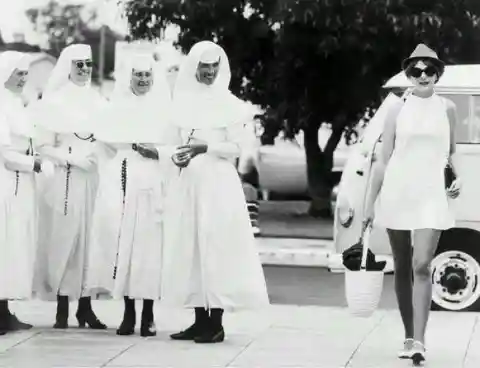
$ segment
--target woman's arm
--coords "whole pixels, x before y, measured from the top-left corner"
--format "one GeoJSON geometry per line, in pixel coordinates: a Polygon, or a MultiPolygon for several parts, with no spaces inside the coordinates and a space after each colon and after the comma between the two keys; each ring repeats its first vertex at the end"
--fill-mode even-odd
{"type": "Polygon", "coordinates": [[[450,132],[450,147],[448,161],[449,165],[450,165],[456,178],[458,175],[458,167],[456,149],[456,128],[458,119],[456,106],[450,99],[445,99],[447,104],[447,115],[449,120],[450,132]]]}

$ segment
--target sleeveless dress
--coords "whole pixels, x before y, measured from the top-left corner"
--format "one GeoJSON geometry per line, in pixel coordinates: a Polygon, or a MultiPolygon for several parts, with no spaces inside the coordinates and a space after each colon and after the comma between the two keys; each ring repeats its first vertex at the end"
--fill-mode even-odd
{"type": "Polygon", "coordinates": [[[444,169],[448,161],[450,146],[450,125],[447,113],[446,101],[434,93],[430,98],[422,98],[412,95],[407,98],[397,118],[396,127],[395,147],[386,168],[384,180],[375,209],[375,224],[384,228],[400,230],[433,229],[444,230],[455,226],[455,217],[449,203],[445,187],[444,169]]]}

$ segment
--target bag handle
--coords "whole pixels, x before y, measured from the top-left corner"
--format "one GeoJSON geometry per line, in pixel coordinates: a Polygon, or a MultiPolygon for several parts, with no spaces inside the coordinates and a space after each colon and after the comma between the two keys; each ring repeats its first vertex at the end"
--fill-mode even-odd
{"type": "Polygon", "coordinates": [[[364,224],[362,228],[362,233],[360,239],[360,244],[362,244],[362,256],[360,270],[366,270],[366,265],[369,247],[369,239],[372,228],[371,224],[364,224]]]}

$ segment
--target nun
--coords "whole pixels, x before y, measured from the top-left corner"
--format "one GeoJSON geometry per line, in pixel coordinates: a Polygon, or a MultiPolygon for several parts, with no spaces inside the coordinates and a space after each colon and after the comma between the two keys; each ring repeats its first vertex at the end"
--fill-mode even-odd
{"type": "Polygon", "coordinates": [[[90,296],[84,291],[89,236],[97,185],[97,163],[100,150],[98,143],[94,140],[92,132],[99,121],[99,113],[106,102],[98,93],[91,88],[92,58],[90,46],[82,44],[73,44],[63,50],[47,83],[42,99],[31,105],[32,111],[36,116],[36,130],[40,153],[51,159],[55,164],[55,173],[51,180],[44,181],[41,186],[39,199],[40,203],[39,238],[35,286],[35,290],[41,298],[49,300],[56,297],[57,305],[55,328],[62,329],[68,328],[69,308],[69,301],[79,300],[76,315],[79,327],[88,326],[93,329],[106,329],[105,325],[99,321],[92,309],[90,296]]]}
{"type": "Polygon", "coordinates": [[[2,84],[0,88],[0,207],[0,281],[0,335],[12,331],[29,329],[33,326],[23,322],[10,312],[8,300],[24,300],[32,297],[34,264],[36,251],[36,192],[35,177],[37,173],[43,172],[52,174],[53,166],[51,162],[41,159],[36,153],[34,147],[34,128],[31,120],[27,114],[22,97],[22,93],[28,77],[29,59],[25,54],[14,51],[5,51],[0,56],[0,80],[2,84]]]}
{"type": "Polygon", "coordinates": [[[163,214],[163,204],[169,173],[176,169],[170,158],[180,141],[178,130],[170,123],[171,95],[165,72],[155,67],[152,54],[135,56],[119,74],[111,100],[102,117],[103,123],[96,128],[95,138],[105,145],[105,150],[110,152],[110,158],[101,168],[99,189],[96,202],[88,269],[87,288],[102,293],[107,292],[115,297],[124,299],[124,314],[122,323],[116,331],[117,335],[133,335],[136,323],[135,299],[143,300],[140,333],[143,337],[156,335],[153,309],[154,301],[160,299],[161,293],[162,250],[164,237],[163,214]]]}
{"type": "Polygon", "coordinates": [[[229,91],[230,75],[229,59],[221,47],[211,41],[203,41],[194,45],[181,67],[175,84],[174,95],[174,122],[180,130],[182,143],[171,158],[180,170],[169,188],[166,221],[167,226],[162,283],[162,299],[166,305],[195,309],[195,322],[185,330],[170,336],[173,340],[192,340],[198,343],[215,343],[224,341],[225,335],[222,319],[225,310],[258,309],[269,305],[265,280],[253,234],[241,182],[235,166],[235,162],[244,144],[250,140],[245,124],[253,119],[252,111],[245,102],[240,100],[229,91]]]}

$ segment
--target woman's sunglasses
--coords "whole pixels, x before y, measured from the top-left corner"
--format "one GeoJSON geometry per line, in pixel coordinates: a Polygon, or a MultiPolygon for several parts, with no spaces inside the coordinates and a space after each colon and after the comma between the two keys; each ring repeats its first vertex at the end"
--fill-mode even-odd
{"type": "Polygon", "coordinates": [[[83,69],[85,65],[87,68],[91,68],[93,66],[93,62],[91,61],[76,61],[75,64],[78,69],[83,69]]]}
{"type": "Polygon", "coordinates": [[[431,77],[437,74],[438,73],[437,69],[433,66],[429,66],[424,69],[421,69],[417,67],[412,67],[409,71],[409,73],[412,77],[417,78],[421,77],[421,76],[424,72],[427,77],[431,77]]]}

